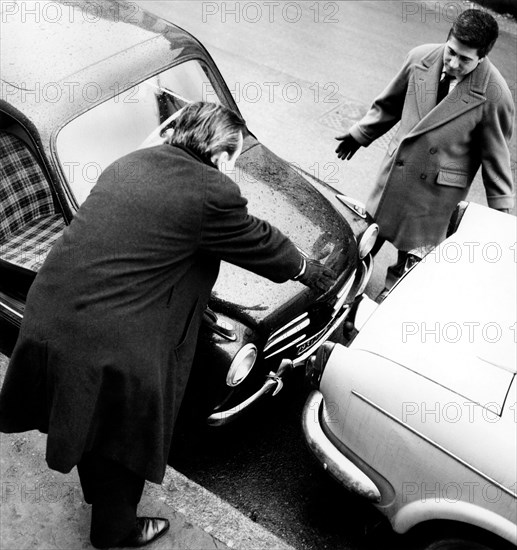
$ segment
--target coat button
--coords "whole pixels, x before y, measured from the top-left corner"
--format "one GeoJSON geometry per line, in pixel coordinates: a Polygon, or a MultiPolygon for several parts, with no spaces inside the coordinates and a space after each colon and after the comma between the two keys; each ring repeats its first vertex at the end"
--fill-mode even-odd
{"type": "Polygon", "coordinates": [[[396,162],[396,166],[404,166],[404,161],[400,160],[397,160],[396,162]]]}
{"type": "Polygon", "coordinates": [[[426,180],[427,178],[427,174],[423,173],[421,173],[420,178],[422,180],[426,180]]]}
{"type": "Polygon", "coordinates": [[[430,153],[431,154],[435,154],[437,153],[437,149],[433,147],[432,148],[431,147],[429,151],[430,153]]]}

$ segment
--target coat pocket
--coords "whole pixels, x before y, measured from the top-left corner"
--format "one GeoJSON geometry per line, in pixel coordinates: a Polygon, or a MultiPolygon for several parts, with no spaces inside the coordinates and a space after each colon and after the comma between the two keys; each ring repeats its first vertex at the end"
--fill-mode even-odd
{"type": "Polygon", "coordinates": [[[459,188],[467,188],[469,183],[468,179],[468,175],[465,173],[457,170],[445,169],[441,169],[438,174],[437,178],[436,183],[440,185],[459,188]]]}

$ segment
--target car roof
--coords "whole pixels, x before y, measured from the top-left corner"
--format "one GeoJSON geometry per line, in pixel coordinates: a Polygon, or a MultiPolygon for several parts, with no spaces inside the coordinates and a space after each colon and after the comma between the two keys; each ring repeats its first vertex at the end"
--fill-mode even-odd
{"type": "Polygon", "coordinates": [[[482,402],[504,399],[510,382],[517,371],[516,320],[517,301],[516,292],[517,266],[515,259],[516,218],[470,202],[457,231],[406,275],[372,314],[352,344],[354,348],[364,349],[402,365],[438,383],[482,402]]]}
{"type": "Polygon", "coordinates": [[[46,127],[55,126],[59,119],[67,120],[170,65],[179,57],[188,58],[206,56],[206,52],[199,42],[183,29],[161,19],[129,2],[108,2],[69,1],[45,3],[41,2],[23,2],[6,12],[4,7],[0,48],[1,99],[29,119],[40,131],[46,127]]]}

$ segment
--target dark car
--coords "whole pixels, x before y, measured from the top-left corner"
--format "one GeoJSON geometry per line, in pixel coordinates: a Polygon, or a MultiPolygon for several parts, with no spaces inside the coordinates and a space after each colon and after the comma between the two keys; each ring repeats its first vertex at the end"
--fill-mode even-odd
{"type": "MultiPolygon", "coordinates": [[[[51,247],[89,193],[101,171],[113,161],[135,149],[162,144],[182,108],[189,102],[203,100],[217,101],[238,112],[238,108],[218,70],[205,48],[187,32],[127,2],[52,2],[54,12],[42,14],[44,4],[34,3],[35,16],[24,17],[21,9],[3,13],[0,118],[0,316],[13,326],[21,325],[27,291],[51,247]]],[[[319,259],[338,273],[337,283],[322,296],[293,281],[280,286],[236,267],[224,263],[205,316],[193,372],[193,382],[201,377],[208,392],[197,409],[214,425],[226,423],[262,396],[280,391],[284,374],[301,364],[340,326],[357,296],[364,290],[373,266],[369,255],[378,230],[361,205],[288,164],[262,145],[250,131],[246,130],[244,148],[233,177],[249,202],[250,212],[273,223],[289,236],[307,256],[319,259]]]]}

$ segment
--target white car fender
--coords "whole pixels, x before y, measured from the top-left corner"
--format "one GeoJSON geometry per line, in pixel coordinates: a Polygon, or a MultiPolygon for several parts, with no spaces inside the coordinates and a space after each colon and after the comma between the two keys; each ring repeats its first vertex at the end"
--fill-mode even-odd
{"type": "Polygon", "coordinates": [[[439,519],[457,521],[477,526],[495,534],[517,545],[517,533],[513,522],[487,509],[471,503],[462,501],[447,501],[441,497],[435,500],[414,501],[402,507],[391,519],[393,530],[399,533],[404,533],[413,527],[424,522],[439,519]]]}

